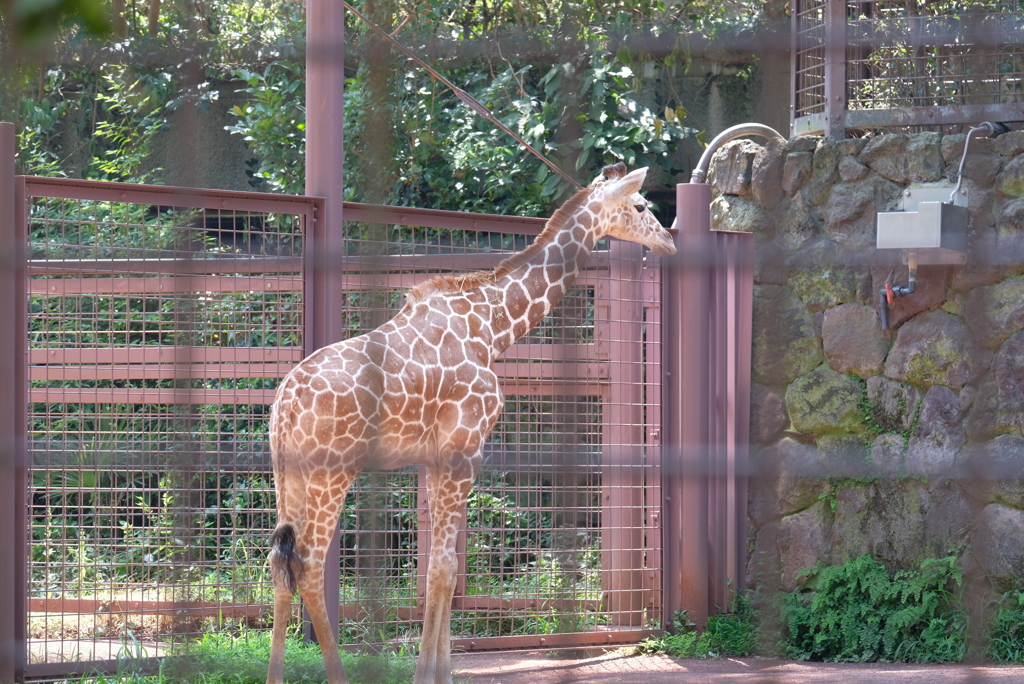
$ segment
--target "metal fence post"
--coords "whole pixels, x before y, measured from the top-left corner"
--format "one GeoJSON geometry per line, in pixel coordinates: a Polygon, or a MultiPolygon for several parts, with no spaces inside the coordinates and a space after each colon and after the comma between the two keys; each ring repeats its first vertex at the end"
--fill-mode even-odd
{"type": "Polygon", "coordinates": [[[826,137],[845,138],[846,95],[846,0],[826,0],[825,5],[825,111],[824,132],[826,137]]]}
{"type": "MultiPolygon", "coordinates": [[[[341,307],[337,305],[341,287],[341,261],[344,241],[342,218],[344,193],[343,176],[344,150],[343,134],[344,76],[344,10],[341,3],[330,0],[307,0],[306,168],[306,195],[325,198],[325,206],[315,225],[312,260],[314,288],[311,307],[307,308],[307,315],[312,317],[312,339],[307,341],[307,353],[342,339],[344,332],[341,307]]],[[[336,632],[340,625],[340,533],[337,529],[327,554],[325,573],[327,612],[336,632]]],[[[307,638],[313,634],[307,623],[307,638]]]]}
{"type": "Polygon", "coordinates": [[[670,624],[674,611],[686,609],[691,620],[703,628],[709,612],[708,475],[709,410],[707,402],[709,377],[709,338],[708,333],[711,247],[710,216],[711,187],[703,183],[677,184],[678,254],[663,260],[665,271],[663,298],[665,308],[663,409],[664,413],[663,467],[665,582],[664,623],[670,624]]]}
{"type": "Polygon", "coordinates": [[[14,682],[23,680],[26,655],[26,475],[24,450],[26,433],[25,330],[24,236],[22,230],[24,220],[17,201],[15,170],[15,129],[12,123],[0,123],[0,290],[6,294],[0,298],[0,332],[0,387],[4,388],[0,398],[0,550],[0,652],[0,682],[14,682]]]}
{"type": "Polygon", "coordinates": [[[643,528],[644,479],[642,474],[643,414],[643,350],[640,344],[643,322],[641,266],[642,252],[638,244],[616,241],[610,247],[611,256],[610,281],[605,288],[599,286],[600,306],[595,300],[595,307],[609,312],[607,320],[596,321],[595,335],[613,361],[609,373],[609,395],[605,398],[602,416],[602,583],[613,625],[641,625],[643,621],[643,545],[636,533],[643,528]]]}

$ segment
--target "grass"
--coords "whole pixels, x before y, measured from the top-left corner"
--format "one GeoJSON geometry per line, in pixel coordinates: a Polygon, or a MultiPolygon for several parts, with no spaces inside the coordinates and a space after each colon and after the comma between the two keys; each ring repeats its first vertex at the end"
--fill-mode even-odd
{"type": "Polygon", "coordinates": [[[995,611],[988,628],[988,642],[985,653],[986,658],[1001,663],[1024,662],[1024,590],[1017,589],[1004,593],[994,607],[995,611]]]}
{"type": "MultiPolygon", "coordinates": [[[[270,633],[249,632],[239,636],[210,634],[191,644],[179,654],[160,660],[158,672],[152,673],[140,672],[125,664],[117,674],[93,674],[82,679],[83,684],[263,684],[266,679],[270,650],[270,633]]],[[[415,658],[410,651],[403,649],[398,652],[375,655],[355,655],[342,651],[341,658],[351,684],[405,684],[412,681],[415,670],[415,658]]],[[[325,680],[325,673],[319,646],[292,638],[287,645],[285,661],[285,680],[292,684],[322,684],[325,680]]],[[[138,649],[137,655],[145,657],[144,650],[138,649]]]]}

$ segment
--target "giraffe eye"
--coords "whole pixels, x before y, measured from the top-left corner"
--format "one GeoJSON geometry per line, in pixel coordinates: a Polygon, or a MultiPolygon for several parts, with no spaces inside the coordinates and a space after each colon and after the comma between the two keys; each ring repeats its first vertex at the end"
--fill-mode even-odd
{"type": "Polygon", "coordinates": [[[634,205],[635,210],[639,213],[641,214],[645,211],[645,206],[641,204],[637,204],[639,205],[634,205]]]}

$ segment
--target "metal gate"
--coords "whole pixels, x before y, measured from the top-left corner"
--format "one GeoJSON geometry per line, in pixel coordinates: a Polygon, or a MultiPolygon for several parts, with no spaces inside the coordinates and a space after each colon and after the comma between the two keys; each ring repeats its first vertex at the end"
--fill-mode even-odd
{"type": "MultiPolygon", "coordinates": [[[[7,245],[28,250],[6,275],[26,308],[13,305],[14,330],[27,331],[10,372],[15,389],[12,427],[28,447],[20,462],[11,461],[14,502],[11,547],[23,552],[11,583],[27,590],[8,607],[23,676],[32,679],[110,669],[117,658],[156,658],[205,629],[267,628],[272,600],[265,567],[266,541],[274,517],[265,416],[279,379],[316,344],[316,310],[337,306],[351,336],[380,324],[401,303],[400,291],[429,274],[488,268],[526,244],[544,221],[346,204],[344,252],[334,261],[344,290],[318,302],[315,275],[303,267],[317,248],[316,199],[19,177],[14,205],[18,214],[7,245]]],[[[485,466],[469,502],[453,616],[453,642],[461,650],[592,645],[633,642],[661,625],[659,271],[634,244],[600,244],[586,271],[553,314],[496,365],[508,401],[485,452],[485,466]]],[[[349,646],[417,641],[429,541],[426,507],[417,472],[365,473],[343,511],[337,581],[341,640],[349,646]]]]}
{"type": "Polygon", "coordinates": [[[266,440],[267,413],[278,381],[304,354],[306,340],[304,255],[312,247],[305,230],[315,219],[318,202],[310,198],[265,196],[81,181],[18,178],[16,203],[23,242],[26,236],[24,338],[23,432],[26,436],[27,502],[19,515],[26,553],[26,677],[44,677],[109,668],[117,658],[158,657],[213,622],[220,628],[263,625],[271,591],[265,577],[266,534],[273,524],[273,497],[266,440]]]}

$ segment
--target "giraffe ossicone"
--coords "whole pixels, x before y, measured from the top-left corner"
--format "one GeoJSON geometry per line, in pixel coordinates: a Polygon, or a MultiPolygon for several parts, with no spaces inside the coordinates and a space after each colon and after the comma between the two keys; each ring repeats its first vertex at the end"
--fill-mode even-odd
{"type": "Polygon", "coordinates": [[[583,269],[596,242],[606,236],[642,243],[659,256],[676,253],[672,236],[654,217],[639,191],[646,176],[646,167],[627,173],[624,164],[605,167],[603,174],[558,209],[529,248],[504,260],[495,270],[456,276],[438,276],[412,288],[400,313],[372,332],[319,349],[296,366],[281,383],[272,408],[269,434],[277,499],[278,522],[272,537],[270,560],[275,596],[273,638],[267,684],[282,684],[286,629],[295,590],[300,590],[322,649],[329,684],[348,683],[338,653],[335,626],[329,623],[324,600],[324,562],[348,490],[363,468],[390,469],[416,464],[425,466],[432,533],[420,654],[414,684],[452,684],[450,616],[457,569],[456,536],[467,498],[482,461],[481,450],[502,411],[503,397],[492,363],[510,346],[540,322],[561,299],[583,269]]]}

